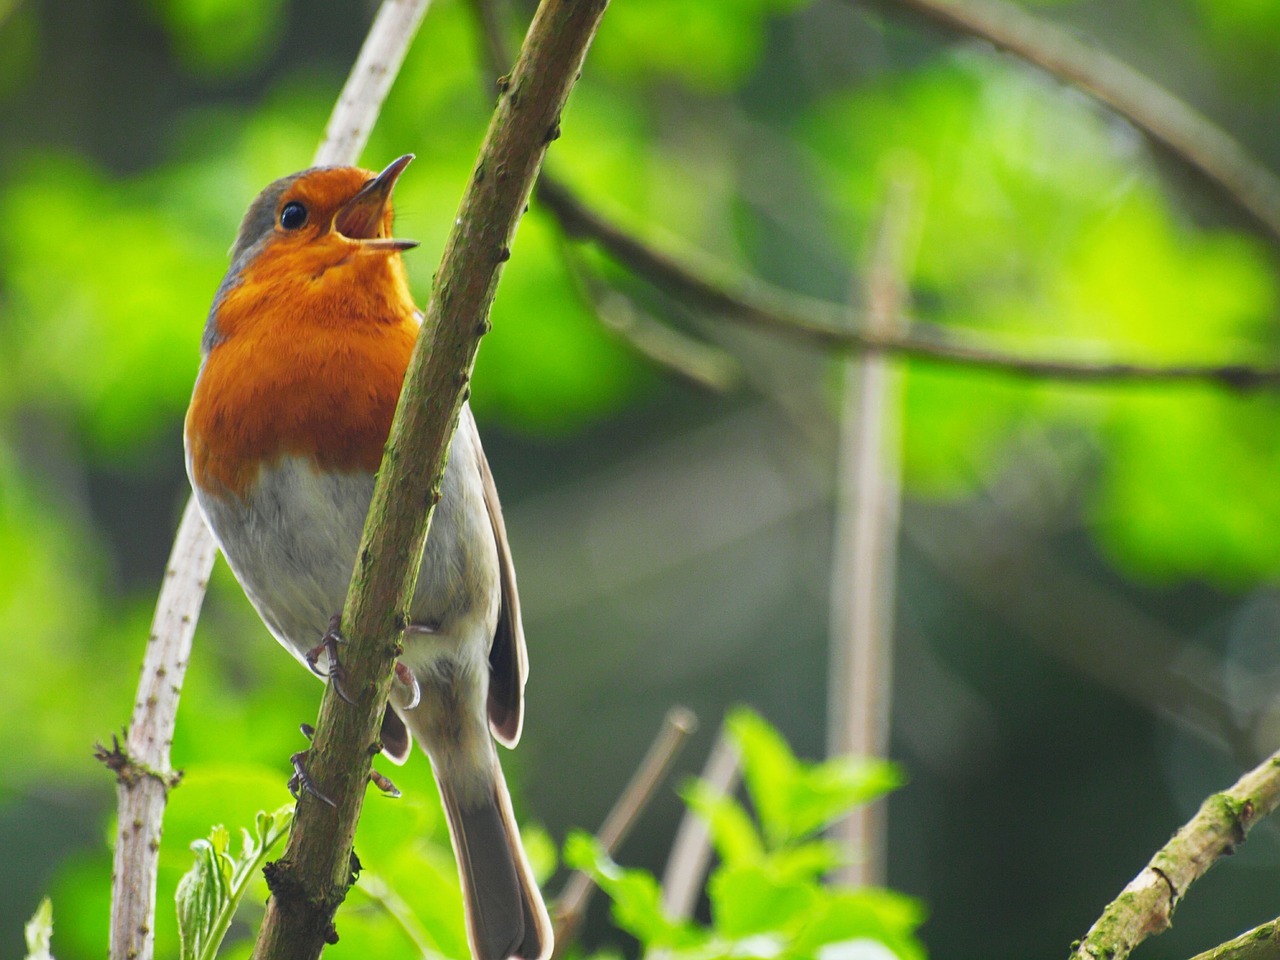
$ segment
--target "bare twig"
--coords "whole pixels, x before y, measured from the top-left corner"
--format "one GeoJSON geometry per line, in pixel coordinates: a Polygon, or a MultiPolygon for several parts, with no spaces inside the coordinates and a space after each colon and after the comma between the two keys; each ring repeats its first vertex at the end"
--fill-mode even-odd
{"type": "Polygon", "coordinates": [[[583,203],[562,184],[544,177],[536,194],[570,234],[591,239],[617,261],[666,291],[709,313],[828,349],[893,353],[919,360],[974,368],[1015,377],[1121,385],[1143,383],[1205,383],[1238,390],[1280,386],[1280,367],[1258,367],[1245,364],[1157,366],[1123,362],[1092,362],[1015,356],[965,342],[950,331],[913,321],[906,333],[880,333],[848,325],[848,310],[819,300],[785,292],[733,275],[725,268],[689,251],[676,256],[637,238],[583,203]]]}
{"type": "MultiPolygon", "coordinates": [[[[710,832],[705,822],[690,810],[686,810],[674,839],[662,879],[663,907],[669,917],[679,919],[690,918],[697,904],[711,857],[710,832]]],[[[700,777],[710,788],[713,796],[722,797],[732,793],[741,776],[740,757],[737,747],[722,727],[700,777]]]]}
{"type": "MultiPolygon", "coordinates": [[[[697,725],[696,716],[685,707],[673,707],[667,714],[660,732],[598,832],[597,839],[606,853],[614,855],[667,776],[680,750],[697,725]]],[[[584,872],[576,871],[569,877],[554,909],[555,947],[551,960],[559,960],[572,942],[585,914],[595,887],[594,880],[584,872]]]]}
{"type": "Polygon", "coordinates": [[[173,545],[155,611],[135,703],[124,744],[116,740],[110,750],[99,746],[98,755],[117,775],[118,819],[113,864],[110,956],[116,960],[149,960],[153,954],[157,864],[167,793],[180,777],[170,769],[170,752],[178,704],[195,628],[216,553],[215,545],[192,499],[188,501],[173,545]]]}
{"type": "MultiPolygon", "coordinates": [[[[830,646],[828,680],[828,754],[884,757],[888,751],[891,696],[893,614],[900,498],[900,401],[895,374],[884,354],[872,353],[848,363],[840,435],[830,599],[830,646]]],[[[913,220],[910,182],[901,175],[890,181],[865,285],[868,331],[888,335],[898,327],[906,295],[907,246],[913,220]]],[[[885,801],[864,804],[834,826],[832,833],[850,858],[835,876],[845,885],[862,886],[883,883],[885,860],[885,801]]]]}
{"type": "Polygon", "coordinates": [[[1280,802],[1280,753],[1276,753],[1247,774],[1227,791],[1210,796],[1191,820],[1185,824],[1108,906],[1083,940],[1073,944],[1069,960],[1123,960],[1142,941],[1169,928],[1174,910],[1192,884],[1221,857],[1233,853],[1255,823],[1272,813],[1280,802]]]}
{"type": "MultiPolygon", "coordinates": [[[[169,748],[192,637],[216,553],[215,543],[192,498],[188,498],[158,599],[134,711],[123,748],[117,741],[111,751],[101,747],[98,755],[116,771],[120,785],[117,836],[114,854],[110,949],[112,960],[150,960],[154,950],[155,875],[168,787],[177,781],[169,769],[169,748]]],[[[341,94],[315,158],[316,164],[355,163],[388,89],[429,0],[386,0],[341,94]]]]}
{"type": "Polygon", "coordinates": [[[566,243],[563,253],[571,275],[582,297],[589,302],[601,324],[643,357],[699,388],[719,393],[730,390],[742,380],[742,369],[736,359],[724,350],[688,336],[657,320],[624,294],[593,275],[580,261],[580,254],[566,243]]]}
{"type": "Polygon", "coordinates": [[[1192,960],[1280,960],[1280,918],[1263,924],[1192,958],[1192,960]]]}
{"type": "Polygon", "coordinates": [[[1256,160],[1237,140],[1159,85],[1125,63],[1011,3],[994,0],[878,0],[883,4],[911,10],[946,26],[986,40],[1082,90],[1119,113],[1223,191],[1238,207],[1280,240],[1280,180],[1256,160]]]}
{"type": "Polygon", "coordinates": [[[272,893],[253,956],[259,960],[314,959],[336,936],[332,919],[352,880],[352,844],[371,763],[370,744],[376,744],[407,610],[416,581],[433,506],[438,502],[448,444],[462,412],[480,339],[489,328],[489,309],[518,224],[549,143],[559,136],[559,119],[608,0],[542,1],[535,15],[516,66],[507,79],[448,238],[390,432],[343,613],[345,687],[366,692],[357,704],[347,704],[327,685],[308,762],[310,777],[335,804],[301,803],[285,853],[267,872],[272,893]]]}

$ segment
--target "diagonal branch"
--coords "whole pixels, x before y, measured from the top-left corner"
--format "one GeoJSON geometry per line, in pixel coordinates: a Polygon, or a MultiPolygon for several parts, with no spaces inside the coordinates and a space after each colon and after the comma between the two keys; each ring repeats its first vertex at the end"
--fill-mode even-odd
{"type": "MultiPolygon", "coordinates": [[[[606,818],[596,836],[604,851],[612,856],[625,840],[637,821],[669,774],[671,768],[688,738],[697,728],[697,717],[687,708],[676,706],[668,710],[660,732],[606,818]]],[[[567,880],[554,908],[555,944],[552,960],[557,960],[567,954],[584,919],[595,885],[594,879],[585,871],[574,871],[567,880]]]]}
{"type": "Polygon", "coordinates": [[[915,322],[903,333],[874,331],[849,325],[847,309],[800,295],[787,293],[751,279],[732,276],[727,268],[689,252],[677,256],[641,240],[584,203],[561,183],[545,176],[536,195],[570,235],[589,238],[620,263],[657,286],[699,308],[727,319],[831,350],[876,351],[906,356],[917,360],[968,367],[1021,378],[1120,384],[1143,383],[1203,383],[1239,390],[1280,387],[1280,367],[1260,367],[1237,363],[1220,365],[1180,364],[1164,366],[1122,362],[1095,362],[1016,356],[981,346],[935,326],[915,322]]]}
{"type": "Polygon", "coordinates": [[[1147,937],[1168,930],[1174,910],[1192,884],[1220,858],[1230,854],[1244,841],[1251,827],[1280,806],[1280,753],[1275,753],[1230,788],[1205,800],[1197,814],[1182,827],[1108,906],[1083,940],[1073,944],[1069,960],[1122,960],[1147,937]]]}
{"type": "MultiPolygon", "coordinates": [[[[132,718],[122,746],[118,741],[111,751],[100,747],[97,754],[118,776],[117,834],[114,848],[110,956],[114,960],[149,960],[153,954],[157,862],[168,789],[178,781],[170,768],[170,745],[192,639],[217,550],[192,498],[188,499],[159,594],[132,718]]],[[[429,0],[385,0],[340,96],[315,159],[318,165],[356,162],[429,0]]]]}
{"type": "Polygon", "coordinates": [[[502,86],[498,104],[447,241],[387,443],[342,619],[348,689],[367,692],[357,705],[347,705],[327,686],[308,762],[310,775],[335,805],[301,802],[287,849],[267,874],[272,893],[254,954],[257,960],[318,957],[325,943],[337,939],[332,919],[353,878],[352,844],[397,653],[434,505],[438,502],[447,448],[469,389],[471,371],[503,264],[549,143],[559,135],[560,116],[608,0],[542,0],[514,69],[502,86]]]}
{"type": "Polygon", "coordinates": [[[878,0],[882,5],[910,10],[953,29],[982,38],[1083,91],[1119,113],[1225,193],[1231,201],[1270,233],[1273,239],[1280,240],[1280,179],[1255,159],[1236,139],[1165,89],[1124,62],[1005,0],[878,0]]]}

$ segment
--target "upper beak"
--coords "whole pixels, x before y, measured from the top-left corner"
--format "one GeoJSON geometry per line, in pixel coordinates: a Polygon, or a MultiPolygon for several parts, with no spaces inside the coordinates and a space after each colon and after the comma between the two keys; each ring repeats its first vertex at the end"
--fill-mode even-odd
{"type": "Polygon", "coordinates": [[[418,241],[388,238],[381,235],[384,218],[394,186],[403,171],[414,158],[414,154],[406,154],[395,160],[373,179],[363,186],[358,193],[341,208],[334,217],[333,226],[338,233],[352,240],[359,241],[365,249],[405,250],[418,246],[418,241]]]}

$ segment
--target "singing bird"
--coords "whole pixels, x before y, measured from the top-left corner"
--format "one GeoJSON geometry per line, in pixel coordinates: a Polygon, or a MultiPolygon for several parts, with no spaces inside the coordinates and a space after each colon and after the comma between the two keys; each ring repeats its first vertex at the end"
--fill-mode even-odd
{"type": "MultiPolygon", "coordinates": [[[[186,466],[197,502],[229,565],[272,635],[299,660],[314,666],[318,643],[343,606],[385,442],[422,316],[410,293],[400,252],[417,243],[392,237],[392,189],[413,155],[405,155],[377,174],[351,167],[315,167],[274,181],[250,204],[232,248],[230,267],[215,295],[202,340],[202,361],[185,423],[186,466]]],[[[382,749],[397,762],[405,762],[415,737],[432,762],[461,876],[469,941],[475,960],[546,960],[553,944],[549,918],[522,847],[493,739],[513,748],[520,736],[527,665],[516,580],[498,497],[471,411],[465,405],[448,456],[441,493],[425,547],[393,693],[382,726],[382,749]]],[[[336,682],[340,667],[331,647],[327,657],[336,682]]]]}

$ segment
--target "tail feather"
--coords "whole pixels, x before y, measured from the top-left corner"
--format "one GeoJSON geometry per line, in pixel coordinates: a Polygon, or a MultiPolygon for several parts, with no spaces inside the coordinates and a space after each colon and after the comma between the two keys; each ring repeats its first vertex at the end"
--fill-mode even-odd
{"type": "Polygon", "coordinates": [[[437,776],[461,878],[468,937],[475,960],[547,960],[554,946],[550,920],[521,843],[505,781],[495,755],[493,789],[479,804],[462,804],[445,776],[437,776]]]}

